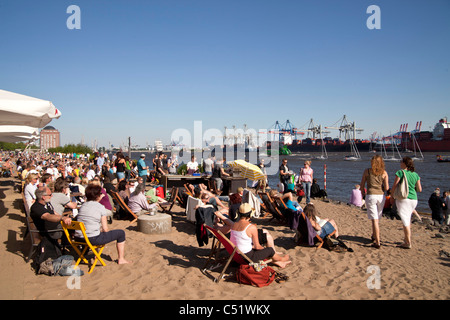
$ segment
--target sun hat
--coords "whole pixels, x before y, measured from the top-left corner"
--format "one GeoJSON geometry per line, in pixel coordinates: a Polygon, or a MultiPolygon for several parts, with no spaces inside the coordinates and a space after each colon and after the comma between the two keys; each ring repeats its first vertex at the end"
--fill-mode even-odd
{"type": "Polygon", "coordinates": [[[140,157],[143,158],[145,157],[145,154],[141,154],[140,157]]]}
{"type": "Polygon", "coordinates": [[[255,212],[255,209],[251,207],[249,203],[244,203],[240,205],[239,209],[239,213],[242,215],[250,215],[248,216],[253,217],[255,212]]]}

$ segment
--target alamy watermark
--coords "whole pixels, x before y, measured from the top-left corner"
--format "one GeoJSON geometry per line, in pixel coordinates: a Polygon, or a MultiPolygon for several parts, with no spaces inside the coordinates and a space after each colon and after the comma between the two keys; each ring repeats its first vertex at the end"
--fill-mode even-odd
{"type": "Polygon", "coordinates": [[[67,8],[66,13],[68,14],[72,14],[67,18],[66,23],[66,25],[69,30],[77,29],[81,29],[81,10],[79,6],[75,5],[71,5],[67,8]]]}
{"type": "Polygon", "coordinates": [[[367,288],[371,290],[376,289],[378,289],[377,290],[381,288],[381,271],[379,266],[374,265],[370,265],[367,269],[366,273],[370,274],[366,282],[367,288]]]}
{"type": "Polygon", "coordinates": [[[368,18],[366,22],[366,24],[367,28],[371,30],[376,29],[381,29],[381,10],[379,6],[375,5],[371,5],[367,8],[366,12],[367,14],[371,14],[368,18]]]}
{"type": "MultiPolygon", "coordinates": [[[[67,7],[66,13],[71,15],[66,19],[66,25],[69,30],[81,30],[81,8],[77,5],[71,5],[67,7]]],[[[381,29],[381,10],[379,6],[375,5],[371,5],[367,8],[366,13],[371,15],[367,18],[366,23],[367,28],[371,30],[377,29],[381,29]]]]}
{"type": "Polygon", "coordinates": [[[179,163],[183,162],[186,163],[190,161],[193,154],[197,159],[205,159],[210,156],[214,156],[218,160],[226,159],[226,161],[233,161],[237,159],[244,159],[251,163],[256,164],[260,162],[264,158],[266,171],[269,176],[277,173],[279,168],[279,141],[270,139],[270,132],[266,129],[261,129],[257,130],[252,128],[242,129],[240,128],[226,129],[222,131],[216,128],[209,128],[204,130],[202,121],[194,121],[193,135],[187,128],[179,128],[174,130],[171,135],[171,140],[183,148],[178,149],[173,147],[172,153],[178,157],[179,163]]]}

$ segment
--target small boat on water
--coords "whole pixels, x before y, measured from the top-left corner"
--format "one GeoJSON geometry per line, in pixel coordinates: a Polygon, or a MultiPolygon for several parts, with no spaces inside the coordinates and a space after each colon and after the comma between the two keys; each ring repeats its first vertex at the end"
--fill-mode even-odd
{"type": "Polygon", "coordinates": [[[357,147],[354,141],[355,140],[350,140],[351,148],[352,155],[348,155],[344,157],[344,160],[347,161],[357,161],[361,160],[361,157],[357,147]]]}
{"type": "Polygon", "coordinates": [[[391,162],[391,161],[396,162],[400,162],[402,159],[401,155],[396,144],[391,134],[391,140],[392,156],[388,156],[385,145],[383,143],[382,148],[382,154],[384,153],[383,160],[391,162]],[[396,150],[397,155],[396,157],[395,152],[396,150]]]}
{"type": "Polygon", "coordinates": [[[437,156],[437,161],[440,162],[450,162],[450,156],[445,156],[437,155],[436,158],[437,156]]]}

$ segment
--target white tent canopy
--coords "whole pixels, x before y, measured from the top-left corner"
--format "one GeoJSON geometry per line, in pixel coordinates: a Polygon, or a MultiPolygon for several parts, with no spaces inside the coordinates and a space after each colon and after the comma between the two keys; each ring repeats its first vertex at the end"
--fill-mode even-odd
{"type": "Polygon", "coordinates": [[[10,125],[27,126],[35,128],[42,128],[53,120],[58,118],[61,116],[61,112],[49,101],[39,99],[3,90],[0,90],[0,125],[10,125]]]}
{"type": "Polygon", "coordinates": [[[0,127],[0,141],[7,142],[19,142],[27,140],[32,140],[39,139],[39,130],[40,129],[26,126],[14,126],[4,125],[0,127]]]}

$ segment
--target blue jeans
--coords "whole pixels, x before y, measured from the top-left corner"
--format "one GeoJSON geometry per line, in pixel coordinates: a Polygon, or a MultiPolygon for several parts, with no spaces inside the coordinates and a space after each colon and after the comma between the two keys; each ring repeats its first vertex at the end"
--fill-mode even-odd
{"type": "Polygon", "coordinates": [[[310,202],[311,185],[311,182],[302,182],[302,184],[306,198],[306,204],[309,204],[310,202]]]}
{"type": "Polygon", "coordinates": [[[323,239],[328,235],[332,233],[335,229],[331,223],[330,222],[326,222],[326,223],[321,229],[319,233],[319,237],[321,237],[323,239]]]}

